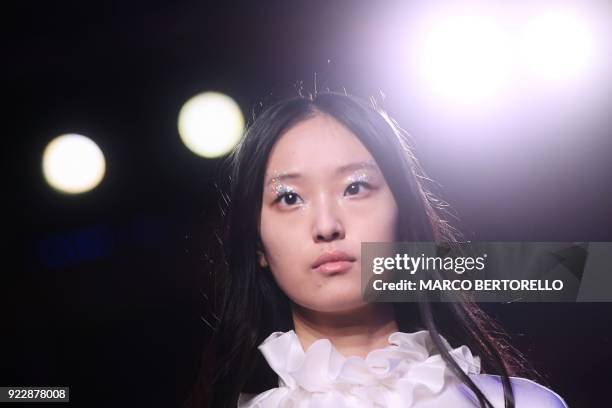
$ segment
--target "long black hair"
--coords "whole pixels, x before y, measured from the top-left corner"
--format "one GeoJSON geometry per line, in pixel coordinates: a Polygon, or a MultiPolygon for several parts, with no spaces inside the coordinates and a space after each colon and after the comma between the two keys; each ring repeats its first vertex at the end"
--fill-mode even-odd
{"type": "MultiPolygon", "coordinates": [[[[434,241],[442,243],[456,242],[459,234],[445,219],[445,206],[427,187],[428,180],[415,156],[407,133],[398,126],[373,99],[367,101],[342,93],[326,91],[311,95],[294,97],[277,102],[266,109],[254,120],[239,143],[223,164],[222,171],[226,176],[220,180],[222,224],[214,233],[216,247],[208,247],[207,254],[210,258],[207,281],[213,331],[211,338],[202,356],[202,367],[185,407],[235,407],[240,393],[258,393],[278,386],[278,377],[268,366],[257,348],[272,332],[293,330],[289,299],[276,283],[269,268],[263,268],[258,264],[257,251],[262,249],[258,228],[260,219],[263,183],[269,153],[280,136],[296,123],[318,114],[330,115],[354,133],[373,156],[382,171],[398,206],[398,229],[400,241],[434,241]]],[[[524,363],[522,356],[508,344],[499,327],[476,304],[468,302],[422,303],[393,303],[399,330],[407,332],[423,327],[428,330],[439,353],[458,378],[472,390],[482,408],[493,407],[483,393],[451,356],[442,339],[439,328],[448,340],[466,344],[481,357],[483,371],[501,375],[506,408],[514,408],[514,395],[509,377],[518,373],[524,363]]]]}

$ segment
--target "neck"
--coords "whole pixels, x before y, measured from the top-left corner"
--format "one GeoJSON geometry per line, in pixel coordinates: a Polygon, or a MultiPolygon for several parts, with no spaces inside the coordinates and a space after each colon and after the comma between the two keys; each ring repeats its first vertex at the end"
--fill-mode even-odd
{"type": "Polygon", "coordinates": [[[353,310],[340,312],[322,312],[306,309],[296,304],[292,304],[292,313],[295,331],[305,352],[315,340],[324,338],[329,339],[335,348],[345,357],[352,356],[366,357],[371,350],[388,346],[388,336],[398,330],[392,303],[370,303],[353,310]]]}

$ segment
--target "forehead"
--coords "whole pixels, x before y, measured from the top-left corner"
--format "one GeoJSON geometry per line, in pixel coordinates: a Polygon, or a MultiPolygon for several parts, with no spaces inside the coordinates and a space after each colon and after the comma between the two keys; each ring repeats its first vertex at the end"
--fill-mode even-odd
{"type": "Polygon", "coordinates": [[[363,145],[356,135],[330,115],[317,113],[316,115],[298,123],[285,132],[278,140],[271,150],[266,171],[267,175],[277,172],[296,170],[306,173],[318,170],[330,170],[346,163],[358,161],[373,161],[371,154],[363,145]]]}

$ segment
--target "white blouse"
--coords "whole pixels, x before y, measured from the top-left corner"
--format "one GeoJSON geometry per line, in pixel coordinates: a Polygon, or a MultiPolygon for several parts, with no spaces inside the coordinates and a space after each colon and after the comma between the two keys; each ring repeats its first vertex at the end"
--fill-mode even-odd
{"type": "MultiPolygon", "coordinates": [[[[459,380],[436,351],[428,331],[411,333],[395,332],[388,337],[389,346],[369,352],[365,359],[357,356],[345,357],[339,353],[328,339],[315,340],[305,353],[295,332],[291,330],[285,333],[273,332],[259,347],[269,365],[279,375],[279,386],[259,394],[241,394],[238,403],[238,408],[376,408],[380,407],[399,408],[432,408],[436,407],[469,408],[479,407],[478,401],[472,391],[459,380]]],[[[452,349],[444,338],[444,343],[463,371],[468,374],[496,408],[504,408],[503,389],[499,376],[480,374],[480,358],[473,355],[467,345],[452,349]]],[[[511,377],[515,398],[516,408],[568,408],[562,398],[552,391],[530,380],[511,377]]]]}

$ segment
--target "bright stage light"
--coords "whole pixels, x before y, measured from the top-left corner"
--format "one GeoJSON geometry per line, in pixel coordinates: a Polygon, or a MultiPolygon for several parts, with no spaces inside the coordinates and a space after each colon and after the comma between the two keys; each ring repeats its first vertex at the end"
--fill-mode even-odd
{"type": "Polygon", "coordinates": [[[557,82],[561,81],[568,82],[576,79],[588,69],[592,62],[594,41],[595,37],[590,24],[585,16],[575,7],[571,9],[557,7],[539,13],[528,22],[523,31],[520,44],[521,58],[530,75],[534,76],[538,80],[557,82]]]}
{"type": "Polygon", "coordinates": [[[517,100],[530,100],[532,95],[544,95],[551,91],[567,92],[589,82],[591,72],[596,72],[607,52],[602,39],[606,37],[595,12],[575,2],[517,4],[474,0],[460,3],[450,1],[426,3],[406,24],[403,46],[406,50],[405,72],[412,90],[420,93],[425,101],[461,114],[471,111],[488,113],[505,109],[517,100]]]}
{"type": "Polygon", "coordinates": [[[426,91],[434,96],[452,104],[473,105],[485,103],[499,93],[509,79],[512,63],[509,53],[510,46],[508,37],[493,17],[470,10],[463,11],[454,7],[445,12],[436,13],[422,25],[416,44],[417,51],[412,62],[417,68],[419,77],[423,80],[426,91]]]}
{"type": "Polygon", "coordinates": [[[219,157],[229,152],[239,140],[243,132],[244,124],[244,119],[239,106],[231,97],[220,93],[212,92],[206,92],[195,96],[186,102],[180,111],[178,121],[179,134],[184,144],[195,154],[208,158],[219,157]]]}
{"type": "Polygon", "coordinates": [[[77,134],[66,134],[57,137],[48,144],[43,153],[42,168],[44,177],[49,185],[58,191],[70,194],[83,193],[96,187],[102,179],[105,173],[105,160],[102,152],[95,142],[84,136],[77,134]]]}

